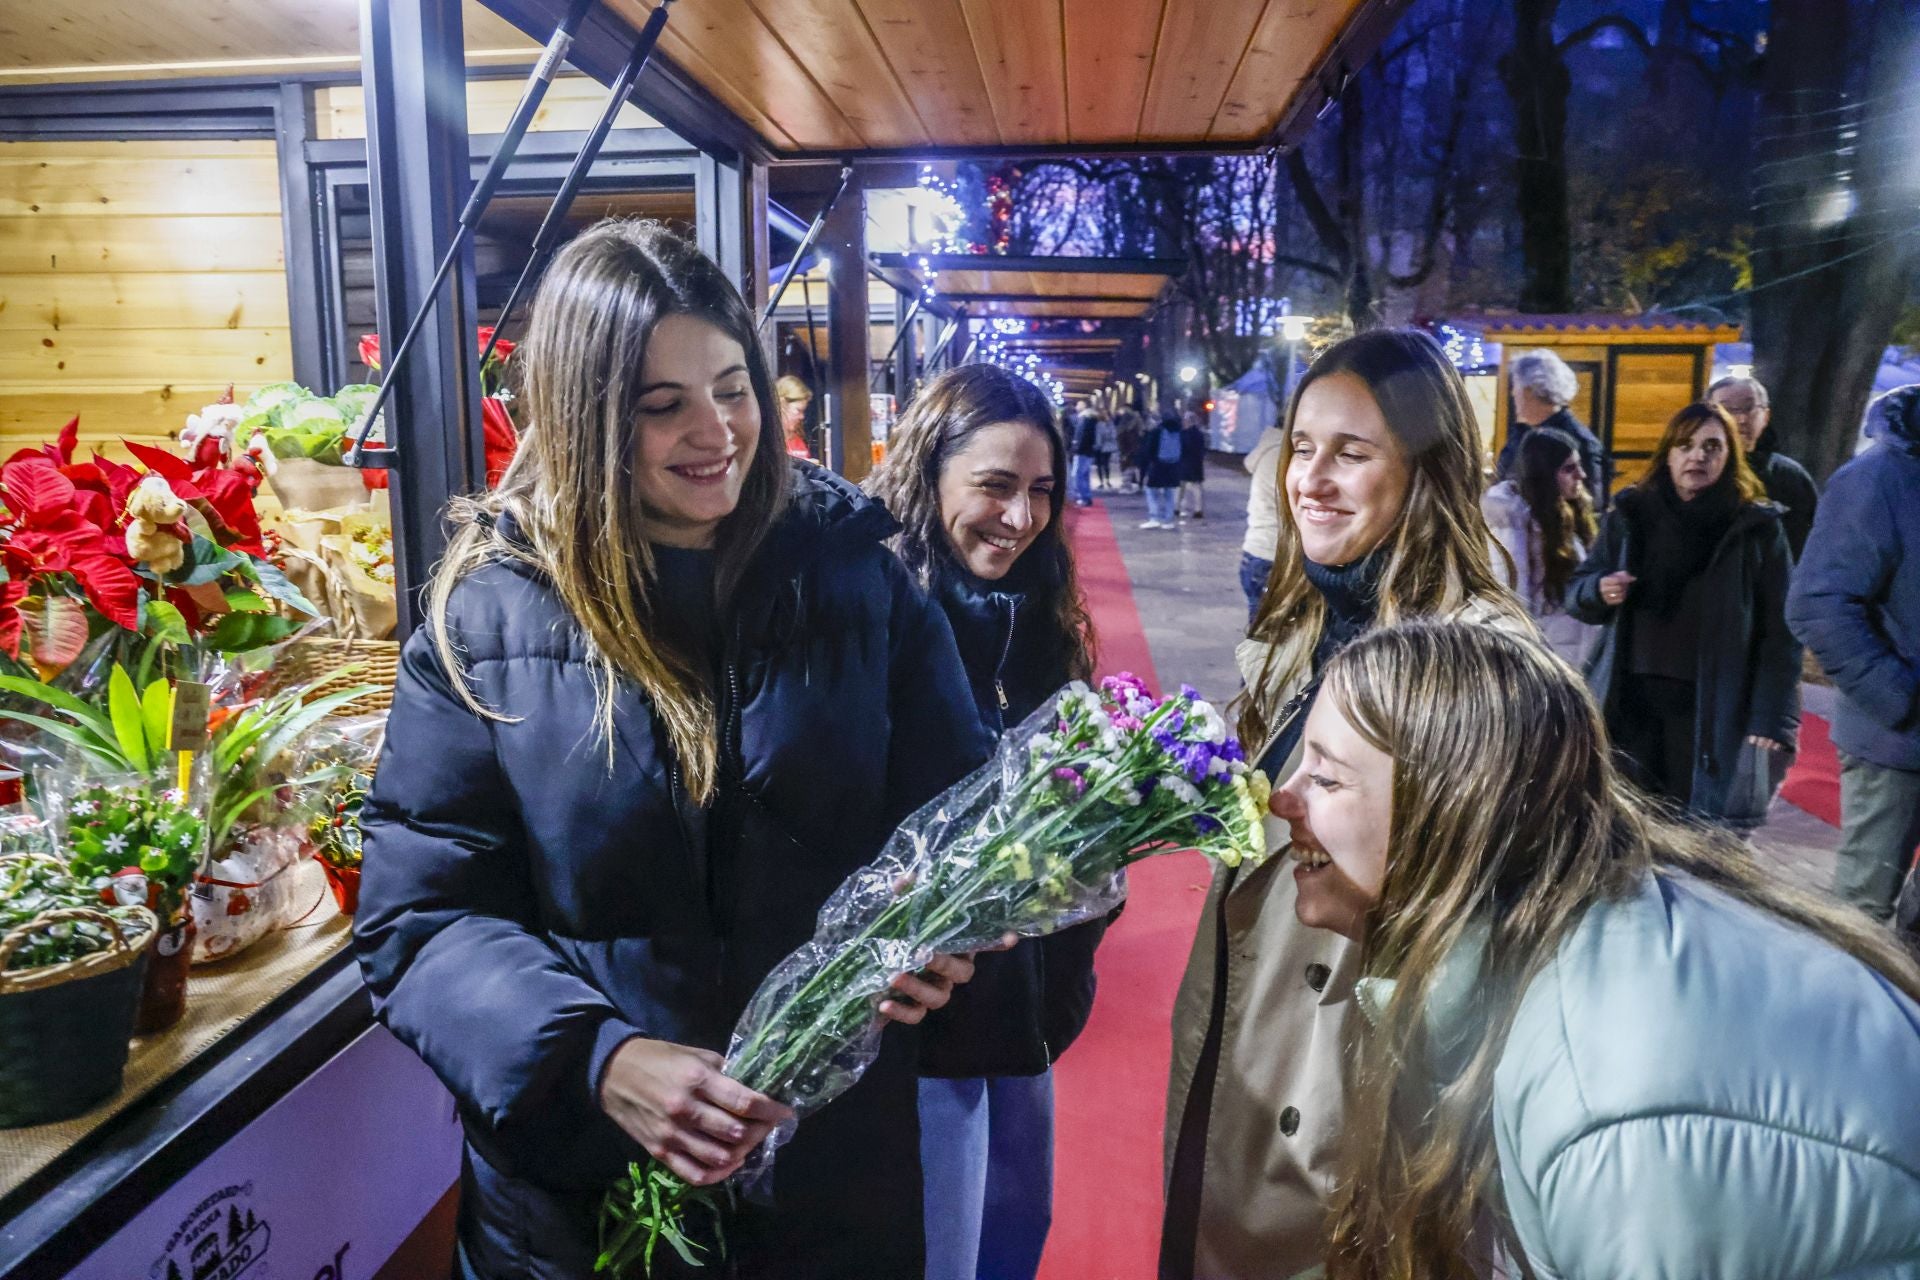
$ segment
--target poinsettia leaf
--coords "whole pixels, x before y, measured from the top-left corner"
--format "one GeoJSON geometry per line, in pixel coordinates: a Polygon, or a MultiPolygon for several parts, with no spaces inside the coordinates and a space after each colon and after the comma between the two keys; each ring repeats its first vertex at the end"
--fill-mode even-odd
{"type": "Polygon", "coordinates": [[[247,565],[250,575],[271,598],[289,606],[311,617],[319,617],[319,611],[277,566],[265,559],[249,558],[247,565]]]}
{"type": "Polygon", "coordinates": [[[64,465],[72,462],[73,454],[78,442],[79,418],[76,414],[63,427],[58,434],[55,447],[57,448],[60,462],[64,465]]]}
{"type": "Polygon", "coordinates": [[[149,601],[145,607],[146,626],[142,630],[156,640],[176,644],[184,644],[190,641],[191,633],[182,614],[175,606],[164,600],[149,601]]]}
{"type": "Polygon", "coordinates": [[[139,626],[138,601],[141,581],[126,562],[103,551],[96,551],[73,557],[70,569],[95,609],[108,620],[118,626],[137,631],[139,626]]]}
{"type": "Polygon", "coordinates": [[[73,598],[63,595],[51,595],[27,603],[22,610],[31,641],[31,655],[36,664],[43,669],[64,669],[79,658],[87,643],[89,630],[85,609],[73,598]]]}
{"type": "Polygon", "coordinates": [[[108,677],[108,707],[115,738],[128,761],[139,771],[144,773],[152,767],[147,747],[141,701],[125,668],[116,663],[108,677]]]}
{"type": "Polygon", "coordinates": [[[166,479],[177,495],[187,499],[188,495],[183,486],[192,487],[192,466],[187,460],[167,451],[133,441],[122,440],[122,444],[132,456],[147,467],[149,471],[166,479]]]}
{"type": "Polygon", "coordinates": [[[195,536],[187,546],[182,566],[168,576],[169,585],[183,587],[198,586],[214,582],[220,577],[241,568],[247,561],[245,556],[222,548],[208,539],[195,536]]]}
{"type": "Polygon", "coordinates": [[[0,468],[0,484],[5,488],[9,507],[22,515],[31,516],[49,515],[73,509],[76,493],[74,484],[54,466],[44,459],[11,462],[0,468]]]}

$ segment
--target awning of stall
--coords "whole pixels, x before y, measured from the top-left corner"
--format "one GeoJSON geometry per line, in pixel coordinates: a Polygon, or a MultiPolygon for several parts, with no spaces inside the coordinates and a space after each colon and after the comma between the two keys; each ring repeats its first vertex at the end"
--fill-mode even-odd
{"type": "Polygon", "coordinates": [[[1186,262],[1174,259],[1131,259],[1054,256],[1020,257],[973,254],[938,255],[876,254],[874,260],[883,267],[912,272],[948,303],[966,308],[970,317],[985,318],[1140,320],[1160,302],[1170,280],[1186,270],[1186,262]]]}
{"type": "MultiPolygon", "coordinates": [[[[1186,7],[1148,0],[686,0],[671,9],[647,105],[667,91],[709,98],[746,124],[768,158],[1073,153],[1100,151],[1245,151],[1294,142],[1406,7],[1406,0],[1215,0],[1186,7]]],[[[538,39],[551,30],[566,0],[484,0],[494,12],[538,39]]],[[[576,52],[575,63],[606,80],[624,57],[624,49],[597,39],[576,52]]],[[[649,0],[606,0],[607,7],[637,30],[656,5],[649,0]]]]}

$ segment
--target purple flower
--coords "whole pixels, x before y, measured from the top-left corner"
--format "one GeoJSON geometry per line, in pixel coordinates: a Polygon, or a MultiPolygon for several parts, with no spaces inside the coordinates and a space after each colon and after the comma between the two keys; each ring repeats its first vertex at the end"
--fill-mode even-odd
{"type": "Polygon", "coordinates": [[[1151,699],[1151,694],[1145,683],[1131,672],[1122,672],[1115,675],[1106,677],[1101,680],[1101,690],[1118,700],[1126,700],[1128,694],[1151,699]]]}
{"type": "Polygon", "coordinates": [[[1184,712],[1173,712],[1165,723],[1170,733],[1178,733],[1185,727],[1186,719],[1184,712]]]}
{"type": "Polygon", "coordinates": [[[1195,815],[1194,824],[1197,832],[1202,835],[1212,835],[1224,829],[1219,822],[1204,814],[1195,815]]]}
{"type": "Polygon", "coordinates": [[[1086,787],[1085,778],[1077,771],[1069,767],[1061,767],[1052,770],[1052,777],[1060,781],[1070,784],[1073,788],[1076,795],[1083,794],[1086,787]]]}
{"type": "Polygon", "coordinates": [[[1230,737],[1216,749],[1219,755],[1230,762],[1240,762],[1246,759],[1244,751],[1237,739],[1230,737]]]}
{"type": "Polygon", "coordinates": [[[1142,721],[1122,711],[1116,711],[1110,715],[1111,722],[1115,728],[1124,731],[1132,731],[1137,730],[1141,727],[1142,721]]]}
{"type": "Polygon", "coordinates": [[[1164,727],[1154,729],[1152,738],[1162,751],[1170,755],[1175,753],[1179,745],[1172,732],[1164,727]]]}
{"type": "Polygon", "coordinates": [[[1183,683],[1180,687],[1180,696],[1190,702],[1202,701],[1200,693],[1193,685],[1183,683]]]}
{"type": "Polygon", "coordinates": [[[1204,782],[1207,778],[1214,750],[1210,744],[1202,743],[1182,745],[1172,753],[1189,780],[1197,784],[1204,782]]]}

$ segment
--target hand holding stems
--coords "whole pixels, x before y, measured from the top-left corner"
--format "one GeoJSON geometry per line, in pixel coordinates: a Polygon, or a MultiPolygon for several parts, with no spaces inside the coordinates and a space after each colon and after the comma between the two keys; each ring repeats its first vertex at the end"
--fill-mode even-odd
{"type": "Polygon", "coordinates": [[[724,1075],[719,1053],[636,1036],[622,1044],[609,1059],[601,1081],[600,1104],[607,1114],[650,1154],[693,1187],[716,1185],[735,1172],[772,1129],[791,1115],[790,1109],[724,1075]]]}

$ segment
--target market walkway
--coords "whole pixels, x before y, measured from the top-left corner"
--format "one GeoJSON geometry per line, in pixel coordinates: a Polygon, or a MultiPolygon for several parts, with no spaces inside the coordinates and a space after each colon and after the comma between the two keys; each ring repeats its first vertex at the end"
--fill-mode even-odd
{"type": "MultiPolygon", "coordinates": [[[[1135,870],[1130,903],[1099,952],[1099,996],[1088,1030],[1056,1069],[1058,1100],[1055,1216],[1041,1280],[1150,1280],[1155,1270],[1161,1200],[1161,1136],[1172,1002],[1205,892],[1208,869],[1195,854],[1147,861],[1135,870]]],[[[1068,512],[1083,582],[1101,639],[1101,672],[1136,671],[1160,689],[1191,683],[1210,699],[1224,704],[1240,687],[1231,652],[1247,620],[1237,572],[1249,479],[1234,460],[1209,467],[1204,521],[1183,521],[1177,530],[1142,530],[1143,497],[1097,490],[1094,509],[1068,512]]],[[[1792,879],[1823,886],[1830,875],[1838,814],[1837,763],[1821,716],[1830,706],[1831,691],[1810,685],[1802,689],[1808,713],[1799,759],[1755,844],[1792,879]]]]}

